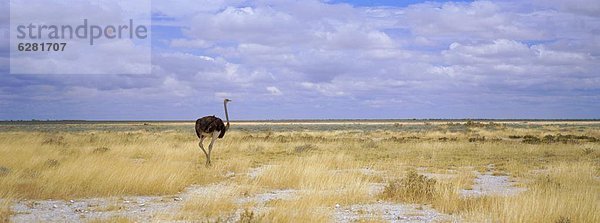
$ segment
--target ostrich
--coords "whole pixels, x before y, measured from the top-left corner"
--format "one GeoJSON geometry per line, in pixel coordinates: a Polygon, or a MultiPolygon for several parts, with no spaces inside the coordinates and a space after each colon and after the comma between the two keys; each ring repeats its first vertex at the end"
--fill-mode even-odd
{"type": "Polygon", "coordinates": [[[217,117],[213,116],[206,116],[196,120],[195,129],[196,133],[200,140],[199,145],[206,157],[206,166],[211,166],[211,153],[213,145],[217,138],[223,138],[230,125],[228,115],[227,107],[227,103],[231,101],[230,99],[224,99],[224,107],[227,124],[225,125],[221,119],[217,117]],[[208,137],[212,138],[208,148],[208,153],[204,148],[203,144],[203,140],[208,137]]]}

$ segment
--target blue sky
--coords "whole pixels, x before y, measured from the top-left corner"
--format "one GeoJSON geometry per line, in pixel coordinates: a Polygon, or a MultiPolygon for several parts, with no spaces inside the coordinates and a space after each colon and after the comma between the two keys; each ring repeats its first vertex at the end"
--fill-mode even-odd
{"type": "MultiPolygon", "coordinates": [[[[192,120],[205,115],[223,116],[222,98],[231,98],[230,111],[232,119],[460,118],[600,118],[600,20],[600,4],[591,0],[558,1],[394,1],[390,0],[370,1],[294,1],[290,0],[268,1],[193,1],[152,1],[153,22],[152,39],[152,75],[114,74],[110,75],[56,74],[9,74],[8,41],[9,30],[7,13],[1,13],[0,40],[0,120],[59,119],[120,120],[192,120]]],[[[7,3],[3,1],[1,9],[7,11],[7,3]]]]}

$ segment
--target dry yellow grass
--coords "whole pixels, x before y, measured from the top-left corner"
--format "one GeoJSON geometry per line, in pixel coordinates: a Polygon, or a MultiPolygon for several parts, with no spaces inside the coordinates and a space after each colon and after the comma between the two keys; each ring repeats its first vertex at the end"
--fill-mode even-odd
{"type": "Polygon", "coordinates": [[[85,222],[89,223],[131,223],[136,221],[130,219],[126,217],[122,217],[118,216],[117,217],[113,217],[105,219],[92,219],[88,221],[85,222]]]}
{"type": "Polygon", "coordinates": [[[106,196],[126,194],[156,194],[175,193],[192,183],[212,179],[210,175],[204,175],[199,171],[190,171],[197,168],[196,162],[188,157],[194,155],[191,150],[185,148],[183,143],[172,140],[168,135],[133,133],[93,133],[37,134],[12,133],[0,135],[0,141],[2,141],[0,163],[11,170],[11,173],[3,177],[0,186],[4,190],[10,190],[15,196],[29,198],[66,198],[90,196],[106,196]]]}
{"type": "Polygon", "coordinates": [[[354,204],[367,202],[373,200],[369,195],[368,180],[366,176],[355,171],[349,171],[358,168],[353,157],[340,152],[339,154],[317,154],[297,157],[279,163],[266,169],[254,182],[257,187],[299,190],[297,199],[276,201],[271,204],[273,209],[266,214],[262,219],[270,222],[331,222],[331,212],[336,204],[354,204]]]}
{"type": "Polygon", "coordinates": [[[437,182],[433,188],[424,184],[426,177],[422,176],[416,176],[412,171],[403,181],[403,188],[396,188],[388,186],[382,195],[388,199],[414,202],[419,203],[432,203],[434,208],[448,213],[461,215],[467,220],[479,222],[558,222],[562,221],[571,222],[600,222],[600,185],[597,178],[599,168],[590,163],[584,162],[582,163],[560,163],[550,166],[546,174],[536,176],[532,183],[528,185],[528,191],[516,196],[502,197],[498,196],[471,197],[467,198],[459,196],[460,186],[456,180],[444,182],[437,182]],[[397,191],[389,191],[393,189],[397,191]]]}
{"type": "Polygon", "coordinates": [[[273,205],[273,209],[262,218],[267,222],[309,222],[322,223],[331,221],[331,213],[326,209],[322,208],[320,204],[314,200],[306,199],[299,199],[301,200],[285,201],[278,201],[273,205]]]}
{"type": "Polygon", "coordinates": [[[582,162],[580,163],[559,163],[555,165],[549,166],[547,175],[536,176],[533,184],[530,185],[528,191],[519,196],[500,199],[497,211],[493,212],[490,210],[482,213],[491,213],[489,218],[496,219],[505,222],[558,222],[559,219],[572,222],[600,222],[600,185],[599,180],[594,178],[598,175],[598,167],[589,162],[582,162]]]}
{"type": "MultiPolygon", "coordinates": [[[[335,125],[328,123],[324,130],[258,131],[236,130],[234,126],[224,139],[218,141],[213,154],[214,168],[205,168],[203,155],[197,146],[197,140],[189,123],[189,131],[169,130],[184,124],[165,124],[166,130],[135,130],[117,131],[105,130],[59,131],[46,132],[38,131],[0,131],[0,169],[0,198],[0,219],[7,219],[10,214],[9,207],[10,200],[29,199],[62,199],[130,195],[167,195],[176,193],[191,185],[226,185],[214,188],[214,193],[194,197],[185,203],[180,213],[174,214],[173,219],[196,221],[213,220],[233,214],[236,210],[250,208],[253,204],[241,205],[235,202],[238,198],[277,189],[299,190],[296,199],[267,202],[267,212],[260,214],[260,219],[268,222],[331,221],[332,206],[375,202],[377,197],[369,193],[370,183],[388,183],[405,178],[407,169],[425,167],[429,171],[441,173],[458,173],[453,178],[437,180],[433,188],[434,193],[425,199],[420,199],[418,193],[409,194],[414,198],[406,199],[406,194],[390,200],[429,203],[439,211],[457,215],[471,221],[516,222],[554,222],[560,219],[573,222],[600,222],[600,179],[600,143],[596,141],[572,139],[562,142],[523,142],[522,137],[528,135],[542,140],[548,135],[555,137],[559,134],[600,138],[600,128],[594,124],[482,124],[473,123],[449,124],[437,122],[432,125],[423,124],[406,126],[389,124],[377,130],[377,122],[363,126],[372,130],[350,129],[336,129],[335,125]],[[488,164],[495,164],[494,175],[507,175],[529,190],[513,197],[495,197],[463,198],[459,196],[459,190],[471,188],[475,177],[472,171],[486,172],[488,164]],[[268,165],[255,179],[246,175],[249,169],[268,165]],[[425,128],[416,131],[411,128],[425,128]]],[[[241,123],[237,127],[252,128],[256,123],[245,126],[241,123]]],[[[158,128],[162,124],[151,124],[158,128]]]]}
{"type": "Polygon", "coordinates": [[[343,153],[341,154],[322,154],[305,157],[298,157],[290,159],[269,167],[258,177],[257,183],[262,186],[274,188],[287,188],[313,190],[324,190],[335,189],[342,190],[347,189],[352,186],[360,186],[364,185],[365,180],[359,173],[353,172],[345,172],[344,170],[359,168],[354,161],[354,158],[343,153]]]}
{"type": "Polygon", "coordinates": [[[9,222],[10,218],[11,214],[12,216],[11,206],[12,202],[10,198],[2,198],[4,199],[0,200],[0,222],[9,222]]]}
{"type": "Polygon", "coordinates": [[[196,221],[200,220],[204,221],[215,222],[223,221],[235,212],[238,206],[235,202],[235,198],[240,195],[237,187],[229,185],[222,186],[214,186],[208,191],[202,191],[204,193],[194,194],[192,198],[186,202],[177,217],[179,220],[196,221]]]}
{"type": "Polygon", "coordinates": [[[457,178],[452,179],[452,183],[457,187],[461,189],[465,189],[469,190],[473,189],[473,187],[474,181],[477,176],[472,170],[464,169],[460,171],[459,171],[456,177],[457,178]]]}

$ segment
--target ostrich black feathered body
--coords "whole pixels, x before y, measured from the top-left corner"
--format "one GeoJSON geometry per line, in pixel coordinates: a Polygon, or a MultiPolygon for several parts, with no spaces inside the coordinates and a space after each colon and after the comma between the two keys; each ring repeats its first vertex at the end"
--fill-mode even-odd
{"type": "Polygon", "coordinates": [[[197,136],[201,137],[202,133],[207,133],[211,134],[216,131],[220,132],[218,138],[223,138],[227,129],[224,123],[220,118],[214,116],[214,115],[212,116],[206,116],[196,120],[195,128],[197,136]]]}

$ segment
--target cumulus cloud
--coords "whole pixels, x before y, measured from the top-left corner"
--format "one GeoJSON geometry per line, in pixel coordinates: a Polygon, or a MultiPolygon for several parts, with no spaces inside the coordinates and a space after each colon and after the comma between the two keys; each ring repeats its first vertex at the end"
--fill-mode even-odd
{"type": "Polygon", "coordinates": [[[183,39],[174,39],[170,41],[170,46],[174,47],[189,48],[207,48],[213,45],[209,42],[204,40],[198,39],[193,40],[183,39]]]}
{"type": "Polygon", "coordinates": [[[600,16],[600,5],[597,1],[591,0],[573,0],[569,1],[553,0],[543,0],[545,1],[538,0],[533,1],[539,5],[539,6],[544,7],[550,7],[554,9],[566,11],[573,13],[580,14],[597,17],[600,16]]]}
{"type": "MultiPolygon", "coordinates": [[[[389,6],[358,7],[351,4],[335,4],[324,1],[176,1],[152,3],[157,43],[153,50],[152,74],[143,76],[119,75],[77,77],[64,75],[40,76],[25,75],[7,77],[0,81],[0,104],[12,107],[0,112],[0,118],[40,116],[53,117],[86,116],[80,108],[88,103],[107,104],[105,98],[116,98],[112,107],[123,109],[112,117],[128,117],[122,113],[144,110],[149,119],[192,118],[200,114],[219,114],[221,107],[216,105],[226,97],[234,100],[232,111],[239,109],[245,112],[233,117],[246,119],[295,118],[451,118],[478,117],[503,118],[596,118],[600,111],[600,78],[596,71],[600,55],[600,18],[596,16],[594,4],[586,1],[550,1],[546,4],[535,1],[424,2],[401,7],[389,6]],[[66,114],[46,114],[41,110],[29,113],[20,112],[33,102],[42,104],[51,97],[55,104],[72,105],[66,114]]],[[[89,116],[110,117],[113,111],[99,109],[89,116]]],[[[45,109],[51,111],[54,107],[47,105],[45,109]]]]}
{"type": "Polygon", "coordinates": [[[273,86],[270,86],[265,89],[272,95],[277,96],[284,94],[277,88],[278,87],[273,86]]]}
{"type": "Polygon", "coordinates": [[[17,0],[10,2],[10,19],[4,20],[10,22],[10,26],[13,31],[10,37],[10,53],[11,73],[22,74],[34,73],[39,74],[117,74],[121,73],[136,74],[148,74],[151,70],[150,37],[133,39],[127,38],[129,31],[140,25],[144,25],[149,33],[150,21],[150,4],[146,1],[137,0],[124,2],[118,1],[75,1],[71,0],[48,3],[47,1],[23,1],[17,0]],[[18,49],[18,43],[66,43],[59,52],[23,52],[18,49]],[[108,26],[114,27],[115,33],[115,38],[101,37],[92,38],[92,31],[97,36],[108,26]],[[29,27],[29,25],[34,25],[31,33],[24,29],[27,34],[24,38],[18,38],[17,26],[29,27]],[[85,38],[72,38],[68,31],[63,31],[63,26],[70,26],[75,37],[84,34],[85,38]],[[58,39],[53,34],[53,30],[47,27],[57,27],[58,39]],[[116,29],[116,27],[127,25],[127,29],[116,29]],[[83,33],[78,27],[84,27],[84,23],[86,27],[83,33]],[[129,27],[131,20],[134,27],[129,27]],[[91,26],[97,26],[93,31],[91,26]],[[125,38],[116,37],[121,35],[125,38]]]}

